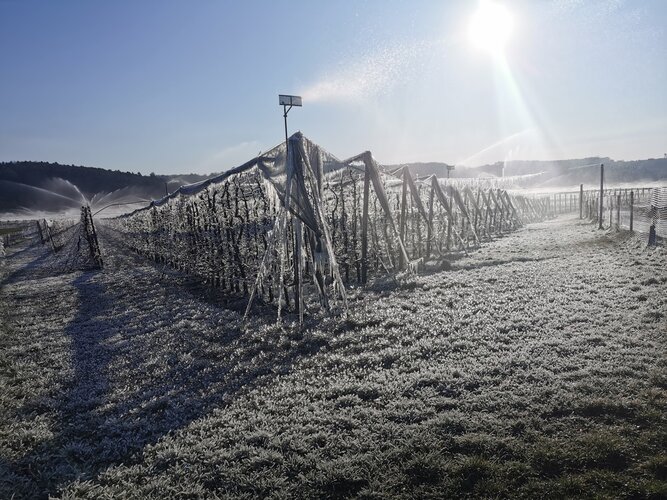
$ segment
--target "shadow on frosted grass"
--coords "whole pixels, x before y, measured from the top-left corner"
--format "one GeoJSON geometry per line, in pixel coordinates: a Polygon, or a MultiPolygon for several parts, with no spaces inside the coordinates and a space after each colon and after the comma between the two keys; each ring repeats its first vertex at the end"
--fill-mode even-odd
{"type": "MultiPolygon", "coordinates": [[[[183,427],[217,407],[229,404],[235,394],[271,375],[277,366],[290,366],[301,357],[315,354],[322,345],[316,341],[302,339],[295,348],[277,352],[265,361],[248,367],[245,361],[256,353],[231,361],[207,359],[187,366],[180,362],[178,353],[169,356],[167,374],[153,378],[145,371],[149,366],[151,353],[143,353],[137,347],[145,334],[143,321],[128,312],[114,316],[114,324],[123,324],[122,335],[105,318],[119,298],[103,285],[94,281],[95,273],[86,273],[73,281],[79,295],[80,308],[65,332],[72,340],[71,360],[74,376],[66,383],[63,397],[54,398],[56,407],[46,410],[55,413],[58,421],[53,438],[38,445],[16,462],[0,461],[0,475],[17,496],[46,497],[55,494],[70,481],[94,478],[99,472],[115,464],[131,464],[140,459],[142,449],[168,433],[183,427]],[[120,402],[109,401],[113,383],[110,371],[113,362],[120,359],[133,370],[132,382],[138,385],[129,388],[120,402]],[[215,391],[208,390],[213,383],[217,386],[215,391]]],[[[179,340],[180,353],[191,353],[206,347],[196,334],[181,332],[179,340]]],[[[240,330],[236,329],[216,340],[216,348],[229,349],[235,341],[243,341],[240,330]]],[[[33,418],[28,402],[18,413],[19,418],[33,418]]]]}

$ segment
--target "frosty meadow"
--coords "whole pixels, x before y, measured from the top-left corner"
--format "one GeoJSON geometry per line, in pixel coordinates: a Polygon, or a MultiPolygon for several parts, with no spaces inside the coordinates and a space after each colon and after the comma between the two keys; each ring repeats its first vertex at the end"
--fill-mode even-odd
{"type": "Polygon", "coordinates": [[[548,499],[667,499],[667,56],[667,3],[663,0],[351,0],[143,1],[0,0],[0,205],[0,499],[548,499]]]}
{"type": "Polygon", "coordinates": [[[413,178],[408,168],[390,174],[368,152],[342,162],[298,133],[284,144],[220,176],[181,189],[132,213],[104,219],[84,207],[80,218],[3,223],[4,256],[0,262],[0,338],[3,348],[2,496],[86,498],[115,497],[279,498],[366,497],[575,497],[592,495],[658,498],[665,494],[667,366],[664,356],[667,301],[667,255],[664,248],[665,190],[659,188],[522,194],[494,186],[512,180],[413,178]],[[648,232],[657,233],[649,247],[648,232]]]}

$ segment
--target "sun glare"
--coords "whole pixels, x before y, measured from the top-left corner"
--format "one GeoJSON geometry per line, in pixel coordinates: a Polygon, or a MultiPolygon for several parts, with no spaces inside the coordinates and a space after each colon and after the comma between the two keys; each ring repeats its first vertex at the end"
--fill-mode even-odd
{"type": "Polygon", "coordinates": [[[472,43],[477,47],[496,55],[502,54],[513,30],[513,18],[506,6],[491,0],[482,0],[477,10],[473,15],[469,27],[469,36],[472,43]]]}

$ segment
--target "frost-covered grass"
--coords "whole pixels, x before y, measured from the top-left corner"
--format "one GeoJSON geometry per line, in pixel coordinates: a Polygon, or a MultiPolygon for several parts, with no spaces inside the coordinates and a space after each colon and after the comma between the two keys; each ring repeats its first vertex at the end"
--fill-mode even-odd
{"type": "Polygon", "coordinates": [[[320,318],[301,331],[291,325],[277,327],[266,316],[243,326],[238,313],[216,306],[219,299],[176,275],[165,273],[108,245],[104,272],[49,275],[42,247],[9,252],[0,283],[0,497],[64,496],[68,498],[261,497],[303,498],[336,497],[663,497],[667,495],[667,358],[667,254],[665,248],[649,249],[625,233],[608,235],[570,218],[528,227],[485,246],[482,250],[452,263],[450,271],[406,279],[399,286],[377,285],[353,293],[348,320],[320,318]]]}

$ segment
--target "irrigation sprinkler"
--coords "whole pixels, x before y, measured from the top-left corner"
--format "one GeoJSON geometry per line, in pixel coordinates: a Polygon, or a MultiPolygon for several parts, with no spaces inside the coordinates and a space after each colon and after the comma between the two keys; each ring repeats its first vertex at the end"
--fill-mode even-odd
{"type": "Polygon", "coordinates": [[[284,123],[286,144],[286,158],[287,156],[288,140],[288,136],[287,117],[289,112],[293,106],[302,107],[302,100],[301,96],[287,95],[279,95],[279,105],[283,106],[284,113],[283,115],[284,119],[284,123]]]}
{"type": "Polygon", "coordinates": [[[134,202],[128,202],[116,203],[110,204],[98,210],[94,213],[93,212],[92,216],[95,216],[104,210],[111,207],[116,206],[132,205],[134,204],[145,203],[151,200],[145,200],[141,199],[143,200],[132,201],[134,202]]]}

